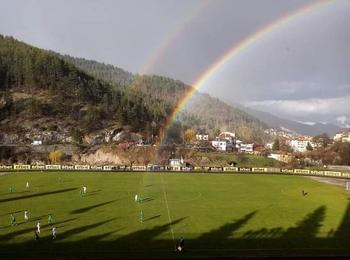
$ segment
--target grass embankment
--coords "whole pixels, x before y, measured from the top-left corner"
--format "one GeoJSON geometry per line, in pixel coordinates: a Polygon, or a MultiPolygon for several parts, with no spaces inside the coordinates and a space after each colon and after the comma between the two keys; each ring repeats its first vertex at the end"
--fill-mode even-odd
{"type": "Polygon", "coordinates": [[[195,152],[192,156],[198,165],[206,165],[204,164],[219,166],[228,166],[231,162],[235,162],[237,167],[280,167],[284,164],[273,159],[258,155],[242,154],[231,153],[211,152],[206,153],[204,152],[195,152]]]}

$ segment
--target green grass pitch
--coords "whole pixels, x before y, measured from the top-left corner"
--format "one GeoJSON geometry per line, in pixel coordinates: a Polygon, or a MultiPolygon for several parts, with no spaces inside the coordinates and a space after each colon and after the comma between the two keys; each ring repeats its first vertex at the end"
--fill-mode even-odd
{"type": "Polygon", "coordinates": [[[350,222],[349,195],[343,188],[316,182],[301,176],[256,175],[248,174],[148,173],[114,173],[40,172],[38,173],[16,173],[0,176],[0,255],[9,255],[30,256],[34,255],[119,256],[153,257],[162,256],[184,256],[285,255],[339,255],[350,254],[350,222]],[[185,251],[180,253],[174,251],[175,242],[181,237],[185,238],[185,251]],[[57,238],[53,240],[47,214],[52,214],[54,225],[57,229],[57,238]],[[42,226],[39,240],[34,240],[34,233],[38,220],[42,226]],[[15,215],[18,225],[11,227],[11,212],[15,215]],[[87,188],[87,194],[82,197],[79,192],[84,184],[87,188]],[[135,194],[141,195],[142,201],[135,204],[134,198],[135,194]],[[24,210],[29,212],[29,222],[24,221],[24,210]],[[141,209],[144,214],[144,221],[140,222],[141,209]],[[309,193],[305,196],[302,195],[302,189],[309,193]],[[25,186],[27,180],[30,186],[28,190],[25,186]]]}

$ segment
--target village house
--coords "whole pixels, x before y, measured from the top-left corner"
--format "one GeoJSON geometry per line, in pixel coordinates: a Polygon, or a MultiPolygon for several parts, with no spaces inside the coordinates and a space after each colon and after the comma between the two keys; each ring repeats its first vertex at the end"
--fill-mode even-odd
{"type": "Polygon", "coordinates": [[[220,151],[233,151],[235,147],[236,137],[235,133],[227,132],[221,132],[218,137],[217,137],[211,142],[213,147],[217,150],[220,151]]]}
{"type": "Polygon", "coordinates": [[[339,142],[350,142],[350,131],[345,131],[337,133],[336,134],[333,139],[334,141],[339,142]]]}
{"type": "Polygon", "coordinates": [[[219,138],[222,139],[226,140],[232,143],[233,144],[234,144],[236,140],[236,136],[235,133],[229,132],[222,132],[219,134],[219,138]]]}
{"type": "Polygon", "coordinates": [[[235,151],[233,150],[243,153],[253,153],[254,149],[254,144],[250,143],[251,144],[246,144],[241,141],[237,139],[235,133],[227,132],[221,132],[217,138],[211,142],[211,143],[214,148],[219,151],[235,151]]]}
{"type": "Polygon", "coordinates": [[[254,149],[254,145],[253,143],[247,144],[241,143],[238,149],[239,152],[244,153],[253,153],[254,149]]]}
{"type": "Polygon", "coordinates": [[[38,145],[42,145],[42,141],[40,140],[32,140],[34,141],[30,144],[36,146],[38,145]]]}
{"type": "Polygon", "coordinates": [[[217,137],[216,140],[211,141],[212,146],[217,150],[220,151],[232,151],[233,149],[233,147],[232,142],[231,144],[228,140],[222,139],[221,139],[217,137]]]}
{"type": "Polygon", "coordinates": [[[312,143],[312,138],[307,136],[300,136],[300,137],[293,139],[289,141],[289,144],[293,150],[293,151],[298,152],[306,152],[307,150],[308,143],[310,144],[312,148],[318,147],[317,146],[313,141],[312,143]]]}
{"type": "Polygon", "coordinates": [[[183,166],[184,162],[183,158],[179,159],[175,158],[171,159],[169,159],[169,166],[172,167],[179,167],[183,166]]]}
{"type": "Polygon", "coordinates": [[[208,141],[209,139],[209,135],[206,133],[197,133],[196,136],[196,140],[199,141],[208,141]]]}
{"type": "Polygon", "coordinates": [[[246,144],[241,141],[242,140],[236,139],[235,144],[235,148],[238,152],[245,153],[253,153],[254,149],[254,145],[253,143],[247,144],[246,144]]]}
{"type": "Polygon", "coordinates": [[[272,150],[274,142],[269,142],[271,143],[266,143],[265,146],[267,149],[271,149],[272,150]]]}

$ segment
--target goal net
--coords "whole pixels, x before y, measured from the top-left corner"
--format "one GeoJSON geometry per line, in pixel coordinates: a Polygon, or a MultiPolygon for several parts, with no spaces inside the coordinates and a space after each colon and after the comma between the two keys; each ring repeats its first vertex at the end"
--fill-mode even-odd
{"type": "Polygon", "coordinates": [[[346,190],[349,191],[350,191],[350,182],[346,182],[345,185],[346,183],[346,190]]]}

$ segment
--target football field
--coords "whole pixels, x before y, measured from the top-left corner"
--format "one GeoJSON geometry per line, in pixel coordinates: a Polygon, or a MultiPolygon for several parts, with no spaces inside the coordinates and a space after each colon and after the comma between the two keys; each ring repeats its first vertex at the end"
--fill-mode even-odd
{"type": "Polygon", "coordinates": [[[146,173],[40,172],[14,173],[0,176],[0,255],[22,256],[53,255],[144,257],[202,256],[269,255],[337,255],[350,254],[350,215],[349,202],[350,194],[344,188],[314,181],[305,177],[255,174],[146,173]],[[182,236],[185,241],[185,250],[181,252],[174,252],[175,245],[182,236]],[[41,225],[40,239],[34,240],[34,234],[38,221],[41,225]],[[57,227],[57,238],[52,240],[51,227],[57,227]],[[15,216],[17,225],[11,225],[11,213],[15,216]],[[29,221],[24,221],[24,210],[29,212],[29,221]],[[87,193],[82,196],[81,191],[83,186],[87,186],[87,193]],[[48,224],[48,214],[52,214],[53,224],[48,224]],[[135,194],[139,195],[139,201],[135,202],[135,194]],[[25,188],[28,181],[30,188],[25,188]],[[303,189],[307,195],[302,194],[303,189]]]}

